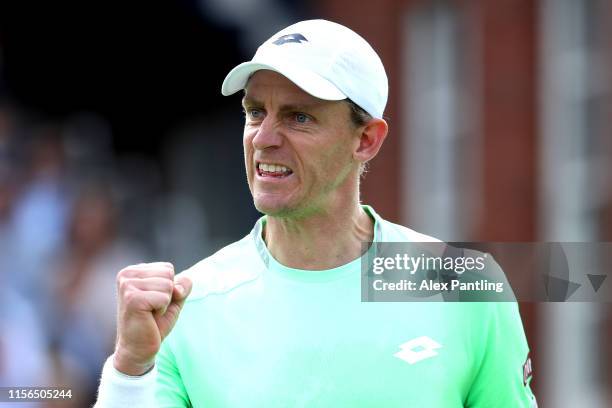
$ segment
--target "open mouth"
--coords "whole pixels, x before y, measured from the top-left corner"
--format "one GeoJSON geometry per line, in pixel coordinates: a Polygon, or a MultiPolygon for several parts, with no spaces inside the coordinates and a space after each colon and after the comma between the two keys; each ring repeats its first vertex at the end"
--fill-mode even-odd
{"type": "Polygon", "coordinates": [[[272,163],[267,163],[257,162],[256,165],[257,174],[262,177],[266,177],[281,178],[290,176],[294,172],[290,168],[284,165],[272,163]]]}

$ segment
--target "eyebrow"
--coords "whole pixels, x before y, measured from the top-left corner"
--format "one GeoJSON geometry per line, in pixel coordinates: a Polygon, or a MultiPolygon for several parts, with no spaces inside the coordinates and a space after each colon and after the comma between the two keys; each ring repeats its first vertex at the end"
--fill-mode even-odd
{"type": "MultiPolygon", "coordinates": [[[[280,109],[281,112],[294,111],[303,111],[312,110],[320,107],[320,103],[314,102],[316,103],[291,104],[286,104],[281,106],[280,109]]],[[[264,106],[264,103],[254,98],[245,96],[242,99],[242,103],[243,107],[254,106],[264,106]]]]}

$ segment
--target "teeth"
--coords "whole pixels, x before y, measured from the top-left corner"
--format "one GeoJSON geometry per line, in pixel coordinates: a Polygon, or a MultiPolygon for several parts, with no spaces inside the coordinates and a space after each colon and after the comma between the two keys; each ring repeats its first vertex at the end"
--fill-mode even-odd
{"type": "Polygon", "coordinates": [[[259,163],[259,169],[266,172],[274,172],[272,173],[280,172],[285,173],[290,171],[290,169],[284,166],[280,165],[261,163],[259,163]]]}

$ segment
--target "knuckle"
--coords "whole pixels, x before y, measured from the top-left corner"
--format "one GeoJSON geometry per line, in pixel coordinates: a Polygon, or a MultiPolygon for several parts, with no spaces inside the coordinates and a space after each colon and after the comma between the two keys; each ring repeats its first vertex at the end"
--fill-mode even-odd
{"type": "Polygon", "coordinates": [[[171,280],[165,279],[162,284],[162,290],[167,293],[171,293],[173,291],[174,285],[172,281],[171,280]]]}
{"type": "Polygon", "coordinates": [[[174,271],[173,269],[169,269],[165,268],[164,270],[163,268],[163,277],[167,279],[172,280],[174,277],[174,271]]]}
{"type": "Polygon", "coordinates": [[[128,265],[120,270],[117,274],[118,278],[120,276],[130,276],[138,265],[128,265]]]}
{"type": "Polygon", "coordinates": [[[117,281],[122,278],[127,274],[127,271],[129,267],[127,267],[122,269],[117,273],[116,277],[117,281]]]}
{"type": "Polygon", "coordinates": [[[120,293],[124,293],[131,285],[131,281],[129,278],[123,277],[119,277],[117,280],[118,289],[120,293]]]}
{"type": "Polygon", "coordinates": [[[136,302],[137,304],[138,299],[138,295],[137,291],[129,290],[124,293],[122,299],[123,299],[123,303],[127,309],[132,309],[136,302]]]}

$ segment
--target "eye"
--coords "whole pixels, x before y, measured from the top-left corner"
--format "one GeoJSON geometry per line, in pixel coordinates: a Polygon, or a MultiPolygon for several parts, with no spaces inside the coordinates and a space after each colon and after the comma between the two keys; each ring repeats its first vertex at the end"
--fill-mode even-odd
{"type": "Polygon", "coordinates": [[[301,123],[307,123],[310,119],[311,118],[307,115],[303,113],[295,113],[294,118],[296,122],[301,123]]]}
{"type": "Polygon", "coordinates": [[[248,108],[244,110],[244,112],[248,119],[257,120],[258,120],[262,119],[264,115],[262,110],[255,108],[248,108]]]}

